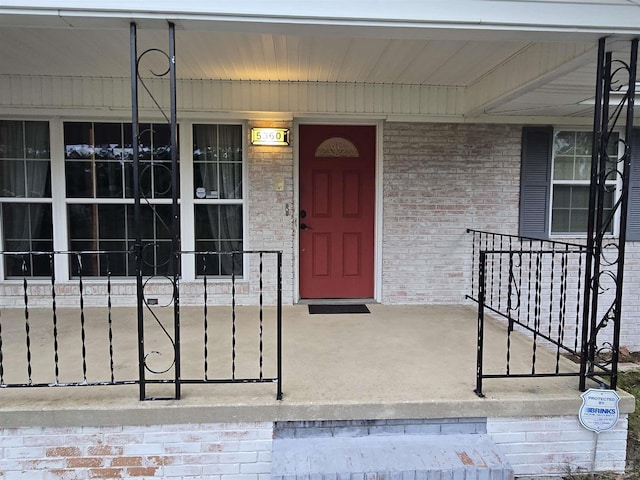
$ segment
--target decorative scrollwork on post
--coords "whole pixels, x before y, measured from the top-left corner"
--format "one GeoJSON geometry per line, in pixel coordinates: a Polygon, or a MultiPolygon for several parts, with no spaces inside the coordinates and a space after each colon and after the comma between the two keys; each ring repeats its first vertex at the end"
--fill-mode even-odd
{"type": "Polygon", "coordinates": [[[176,390],[171,398],[180,399],[179,302],[179,232],[177,144],[175,44],[175,26],[169,22],[169,52],[156,48],[150,48],[137,55],[137,33],[136,24],[131,23],[132,113],[134,213],[135,243],[133,248],[136,260],[139,352],[140,399],[147,399],[146,388],[146,374],[159,375],[166,374],[173,370],[173,379],[163,377],[158,381],[172,383],[176,390]],[[171,168],[163,162],[148,162],[141,168],[139,159],[140,153],[141,137],[138,107],[138,85],[141,86],[170,127],[170,140],[171,168]],[[142,243],[142,229],[141,200],[152,213],[154,228],[164,229],[171,240],[170,252],[163,257],[157,252],[161,251],[159,242],[142,243]],[[151,316],[151,324],[159,328],[160,338],[166,339],[170,352],[169,362],[157,367],[151,360],[164,354],[158,349],[145,351],[145,312],[151,316]],[[160,78],[169,76],[170,110],[168,114],[141,74],[143,61],[152,63],[148,70],[153,77],[160,78]],[[147,183],[153,186],[151,196],[172,197],[171,221],[167,221],[158,211],[157,206],[149,198],[143,187],[147,183]],[[153,279],[154,288],[161,288],[162,281],[167,281],[171,292],[170,299],[162,305],[152,302],[147,293],[153,279]],[[172,182],[161,191],[156,189],[152,178],[162,169],[166,170],[172,182]],[[160,314],[160,308],[173,308],[173,326],[169,327],[165,320],[160,314]],[[143,281],[143,271],[150,275],[143,281]],[[155,61],[156,57],[160,59],[160,64],[155,61]],[[144,181],[149,176],[149,182],[144,181]]]}
{"type": "Polygon", "coordinates": [[[631,54],[628,62],[614,59],[611,52],[605,53],[606,39],[601,39],[599,45],[592,150],[592,157],[587,246],[588,254],[586,264],[580,389],[585,390],[587,377],[615,390],[617,383],[617,365],[618,361],[626,231],[626,222],[631,154],[630,148],[633,124],[638,39],[631,41],[631,54]],[[616,231],[615,222],[619,219],[619,236],[617,242],[610,238],[616,231]],[[621,96],[620,101],[614,107],[610,108],[612,96],[621,96]],[[619,136],[620,124],[624,124],[624,136],[619,136]]]}

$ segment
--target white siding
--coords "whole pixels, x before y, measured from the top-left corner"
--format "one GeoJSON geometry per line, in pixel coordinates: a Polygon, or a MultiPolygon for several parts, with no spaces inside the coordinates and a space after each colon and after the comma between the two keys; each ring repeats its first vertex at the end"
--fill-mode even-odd
{"type": "MultiPolygon", "coordinates": [[[[178,97],[179,111],[199,112],[240,111],[259,111],[297,113],[319,113],[336,114],[340,113],[386,115],[440,115],[453,116],[462,114],[462,97],[463,91],[461,87],[343,83],[320,83],[290,82],[183,80],[178,82],[178,97]]],[[[102,109],[127,111],[130,107],[130,79],[111,78],[47,77],[1,76],[0,81],[0,113],[7,114],[23,108],[55,109],[72,107],[84,109],[102,109]]],[[[168,80],[153,79],[145,81],[149,88],[157,97],[160,104],[168,106],[168,80]]],[[[144,90],[139,88],[140,105],[143,110],[153,110],[153,104],[144,90]]]]}

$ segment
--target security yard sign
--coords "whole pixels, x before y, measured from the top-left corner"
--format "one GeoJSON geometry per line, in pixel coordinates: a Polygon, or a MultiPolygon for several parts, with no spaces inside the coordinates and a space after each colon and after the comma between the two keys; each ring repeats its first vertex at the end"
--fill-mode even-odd
{"type": "Polygon", "coordinates": [[[582,404],[579,411],[579,420],[583,427],[597,433],[611,429],[615,426],[619,418],[619,410],[618,405],[620,398],[614,390],[596,389],[592,388],[581,394],[582,400],[582,404]]]}

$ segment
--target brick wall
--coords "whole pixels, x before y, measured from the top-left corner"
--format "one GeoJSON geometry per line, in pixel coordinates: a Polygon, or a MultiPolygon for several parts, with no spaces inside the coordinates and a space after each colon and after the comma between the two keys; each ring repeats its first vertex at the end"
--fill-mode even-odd
{"type": "Polygon", "coordinates": [[[640,350],[640,246],[640,242],[628,242],[626,246],[625,255],[625,271],[622,306],[622,315],[620,345],[629,347],[631,351],[635,351],[640,350]]]}
{"type": "MultiPolygon", "coordinates": [[[[248,241],[245,248],[257,250],[283,250],[283,302],[293,303],[293,285],[294,273],[293,266],[295,206],[293,183],[293,146],[285,147],[249,146],[247,155],[248,177],[248,199],[246,216],[248,221],[248,241]],[[279,183],[283,182],[281,191],[279,183]]],[[[249,124],[249,131],[254,126],[290,128],[290,145],[293,145],[292,126],[290,122],[262,122],[249,124]]],[[[256,277],[256,267],[254,262],[249,276],[256,277]]],[[[251,282],[252,287],[257,282],[251,282]]]]}
{"type": "MultiPolygon", "coordinates": [[[[595,433],[583,428],[575,415],[562,417],[489,418],[487,422],[487,432],[496,444],[501,446],[516,475],[561,475],[576,471],[591,472],[596,438],[595,433]]],[[[614,429],[599,433],[595,461],[595,471],[624,471],[626,454],[627,422],[627,415],[622,415],[614,429]]]]}
{"type": "MultiPolygon", "coordinates": [[[[81,427],[33,427],[0,429],[0,480],[61,480],[171,478],[190,480],[205,478],[215,480],[270,480],[274,425],[270,422],[244,423],[188,424],[143,426],[81,427]]],[[[427,434],[464,433],[473,434],[486,432],[501,449],[517,475],[561,475],[571,471],[591,469],[595,437],[593,433],[582,428],[575,416],[554,417],[508,418],[391,421],[330,422],[330,426],[354,433],[355,426],[380,429],[400,434],[422,433],[427,434]]],[[[613,430],[599,433],[595,471],[624,471],[627,419],[625,414],[613,430]]],[[[280,425],[276,432],[304,430],[318,431],[318,422],[294,422],[280,425]]],[[[305,432],[293,436],[306,437],[305,432]]],[[[368,434],[379,434],[377,429],[368,434]]]]}
{"type": "Polygon", "coordinates": [[[383,302],[392,304],[413,303],[461,303],[466,292],[465,287],[470,278],[471,236],[465,233],[467,228],[517,234],[521,130],[519,126],[404,123],[386,123],[384,129],[384,175],[383,302]]]}
{"type": "Polygon", "coordinates": [[[273,423],[240,423],[236,424],[192,424],[151,426],[41,428],[0,428],[0,479],[5,480],[66,480],[142,478],[172,478],[188,480],[205,478],[215,480],[266,480],[270,478],[273,423]]]}

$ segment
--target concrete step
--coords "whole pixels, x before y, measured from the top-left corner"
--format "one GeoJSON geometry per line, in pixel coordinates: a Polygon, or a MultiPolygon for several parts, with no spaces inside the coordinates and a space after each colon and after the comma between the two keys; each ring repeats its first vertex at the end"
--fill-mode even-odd
{"type": "Polygon", "coordinates": [[[372,435],[356,437],[343,436],[296,438],[274,438],[272,459],[272,480],[509,480],[514,479],[513,470],[497,447],[486,434],[461,434],[457,435],[372,435]]]}

